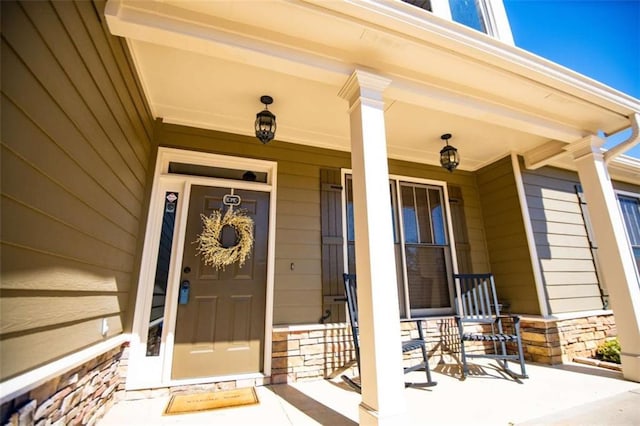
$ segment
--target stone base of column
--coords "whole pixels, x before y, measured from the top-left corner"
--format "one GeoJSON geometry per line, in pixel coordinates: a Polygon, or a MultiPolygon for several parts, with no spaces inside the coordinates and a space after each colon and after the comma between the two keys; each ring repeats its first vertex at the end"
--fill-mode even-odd
{"type": "Polygon", "coordinates": [[[396,411],[389,413],[381,414],[377,411],[363,403],[359,404],[359,424],[362,426],[394,426],[411,423],[407,421],[409,418],[408,413],[406,409],[402,411],[396,411]]]}
{"type": "Polygon", "coordinates": [[[625,379],[631,381],[640,382],[640,354],[629,354],[621,353],[621,362],[623,375],[625,379]]]}

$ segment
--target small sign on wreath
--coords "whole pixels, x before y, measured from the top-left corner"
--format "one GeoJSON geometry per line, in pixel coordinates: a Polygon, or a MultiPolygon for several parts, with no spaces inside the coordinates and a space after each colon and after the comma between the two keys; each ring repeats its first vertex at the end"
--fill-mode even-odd
{"type": "Polygon", "coordinates": [[[253,245],[254,239],[253,235],[254,223],[253,219],[247,215],[244,211],[231,208],[223,215],[220,210],[216,210],[208,216],[201,214],[201,218],[203,223],[203,230],[194,243],[198,243],[197,253],[203,257],[205,265],[214,267],[216,270],[225,269],[225,267],[239,261],[239,266],[242,267],[249,256],[253,245]],[[221,239],[222,229],[226,226],[230,226],[235,230],[238,237],[235,245],[228,247],[222,246],[220,239],[221,239]]]}

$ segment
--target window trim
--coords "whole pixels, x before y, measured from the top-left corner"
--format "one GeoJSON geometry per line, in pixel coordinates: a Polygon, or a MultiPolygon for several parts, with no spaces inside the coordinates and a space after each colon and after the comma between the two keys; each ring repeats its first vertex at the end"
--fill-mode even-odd
{"type": "Polygon", "coordinates": [[[636,199],[640,205],[640,193],[622,190],[618,190],[614,188],[614,192],[616,196],[617,206],[619,212],[624,225],[624,229],[628,247],[634,260],[634,264],[636,267],[636,273],[640,278],[640,271],[638,266],[639,260],[637,260],[634,251],[634,247],[631,242],[630,233],[627,227],[619,196],[636,199]]]}
{"type": "MultiPolygon", "coordinates": [[[[474,0],[479,16],[483,23],[486,31],[481,31],[474,28],[473,29],[499,40],[508,45],[515,46],[515,43],[509,19],[503,1],[483,0],[474,0]]],[[[449,0],[442,1],[441,0],[431,1],[431,11],[405,1],[401,2],[401,6],[415,9],[423,12],[427,12],[446,20],[466,27],[472,29],[472,28],[454,20],[452,14],[451,6],[449,0]]]]}
{"type": "MultiPolygon", "coordinates": [[[[404,299],[405,311],[404,318],[425,318],[453,314],[455,310],[455,297],[453,291],[453,274],[458,273],[458,264],[449,199],[447,182],[445,181],[394,174],[389,174],[388,178],[395,183],[396,201],[392,200],[392,207],[400,208],[401,196],[399,189],[401,183],[415,184],[438,187],[442,190],[444,225],[446,229],[446,235],[448,252],[445,248],[445,259],[447,271],[447,281],[450,291],[450,300],[451,306],[447,308],[431,308],[411,311],[408,290],[408,279],[406,266],[406,258],[402,215],[398,208],[397,217],[397,223],[393,222],[392,226],[398,226],[399,243],[401,247],[402,274],[404,282],[398,284],[402,286],[404,295],[398,295],[404,299]]],[[[347,225],[348,221],[347,214],[347,196],[346,185],[347,175],[353,176],[352,169],[342,168],[341,173],[342,195],[343,235],[343,246],[344,269],[348,274],[348,250],[347,225]]],[[[443,245],[434,244],[434,247],[443,245]]]]}

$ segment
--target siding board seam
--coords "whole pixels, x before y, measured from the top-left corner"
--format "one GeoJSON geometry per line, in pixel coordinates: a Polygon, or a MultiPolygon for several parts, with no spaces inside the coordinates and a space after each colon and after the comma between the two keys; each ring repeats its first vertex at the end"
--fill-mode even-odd
{"type": "MultiPolygon", "coordinates": [[[[152,148],[151,143],[154,133],[154,118],[149,105],[146,100],[145,92],[141,82],[138,78],[136,68],[124,38],[118,37],[112,35],[104,18],[104,12],[106,0],[92,0],[93,6],[100,16],[100,22],[103,33],[106,35],[106,39],[115,58],[122,54],[122,61],[120,64],[126,64],[126,71],[131,74],[129,79],[126,74],[122,76],[128,92],[136,110],[142,127],[146,137],[145,153],[148,159],[152,148]],[[100,6],[96,5],[100,2],[100,6]]],[[[122,68],[118,65],[118,70],[122,75],[122,68]]]]}
{"type": "Polygon", "coordinates": [[[100,264],[93,263],[77,258],[36,248],[13,242],[2,240],[0,240],[0,245],[4,245],[13,247],[57,258],[62,259],[84,265],[104,270],[108,272],[117,272],[129,275],[133,272],[130,270],[120,269],[116,267],[100,265],[100,264]]]}
{"type": "MultiPolygon", "coordinates": [[[[106,98],[103,89],[96,80],[95,76],[85,58],[86,54],[82,52],[78,45],[75,37],[71,34],[67,23],[60,13],[60,9],[64,3],[51,2],[51,6],[54,13],[75,51],[75,55],[82,64],[95,89],[100,95],[102,103],[109,112],[113,121],[122,134],[122,139],[125,145],[130,149],[142,170],[140,176],[129,163],[127,159],[130,155],[125,155],[122,151],[123,147],[119,147],[114,140],[114,136],[104,128],[103,120],[98,119],[93,108],[86,102],[85,97],[66,71],[65,66],[59,59],[51,47],[51,45],[39,30],[26,10],[25,13],[49,50],[57,63],[82,100],[87,110],[95,120],[97,124],[104,134],[105,139],[109,141],[114,150],[118,153],[122,161],[130,171],[132,175],[142,188],[145,175],[146,169],[138,156],[133,149],[122,127],[120,122],[116,116],[110,103],[106,98]]],[[[82,19],[80,18],[86,37],[91,41],[91,46],[93,47],[107,78],[113,88],[113,82],[110,77],[93,41],[82,19]]],[[[117,92],[114,87],[114,92],[117,92]]]]}
{"type": "MultiPolygon", "coordinates": [[[[86,177],[92,180],[98,186],[116,203],[120,206],[137,221],[139,220],[137,212],[132,211],[115,197],[104,185],[79,162],[68,151],[58,144],[56,140],[43,128],[38,123],[38,122],[10,97],[6,93],[2,92],[2,94],[6,100],[12,103],[33,125],[37,129],[62,152],[85,173],[86,177]]],[[[24,160],[24,157],[20,155],[3,143],[2,146],[9,150],[24,160]]],[[[104,159],[98,153],[98,157],[104,162],[104,159]]],[[[142,202],[136,198],[139,206],[142,202]]],[[[33,167],[42,172],[38,167],[33,167]]],[[[130,191],[133,196],[135,199],[135,195],[130,191]]],[[[122,185],[128,189],[124,184],[122,185]]],[[[109,168],[112,172],[114,171],[109,168]]]]}
{"type": "MultiPolygon", "coordinates": [[[[91,79],[102,98],[104,104],[111,114],[114,122],[120,130],[125,144],[131,151],[138,165],[142,172],[139,176],[127,160],[128,155],[124,155],[114,142],[112,138],[109,139],[116,150],[120,155],[124,164],[129,168],[141,185],[144,185],[144,181],[147,170],[143,160],[136,151],[129,141],[125,131],[113,108],[113,104],[106,99],[105,91],[97,81],[91,68],[77,42],[77,38],[73,37],[65,20],[60,14],[61,3],[57,2],[52,2],[55,11],[65,31],[72,42],[78,57],[84,65],[91,79]]],[[[89,41],[105,75],[119,103],[126,118],[132,123],[127,112],[127,107],[124,105],[116,85],[100,52],[101,51],[96,44],[92,35],[83,18],[82,14],[78,8],[76,2],[73,2],[74,9],[81,24],[87,39],[89,41]]],[[[134,126],[134,131],[136,138],[141,138],[134,126]]],[[[105,128],[105,133],[108,133],[105,128]]]]}
{"type": "MultiPolygon", "coordinates": [[[[127,119],[130,123],[139,140],[144,140],[149,138],[144,127],[142,130],[146,137],[142,137],[140,134],[141,129],[135,123],[131,116],[127,113],[128,109],[120,90],[117,89],[118,86],[112,77],[111,73],[106,72],[108,78],[123,110],[127,119]]],[[[139,114],[138,108],[133,103],[129,89],[118,63],[112,44],[108,42],[108,37],[105,37],[104,29],[102,25],[100,27],[100,34],[105,42],[119,76],[121,85],[127,88],[127,92],[129,95],[129,99],[132,103],[133,109],[139,114]]],[[[78,8],[78,3],[74,1],[74,7],[78,14],[86,32],[104,69],[108,69],[102,54],[103,50],[100,50],[88,26],[82,11],[78,8]]],[[[145,161],[149,153],[150,147],[139,154],[136,153],[136,158],[144,171],[143,178],[147,171],[147,165],[145,161]]],[[[135,153],[136,151],[133,145],[131,150],[135,153]]],[[[111,105],[108,102],[107,104],[112,111],[111,105]]],[[[95,7],[93,0],[91,5],[95,7]]],[[[121,123],[116,119],[119,125],[121,123]]]]}
{"type": "MultiPolygon", "coordinates": [[[[96,148],[92,142],[93,138],[88,138],[84,131],[79,127],[77,122],[73,119],[52,94],[33,70],[29,66],[24,60],[14,46],[3,35],[2,38],[26,69],[30,72],[34,79],[42,89],[50,98],[51,102],[57,106],[59,111],[68,119],[78,134],[84,141],[94,152],[99,159],[104,163],[108,170],[113,171],[106,160],[96,148]]],[[[82,165],[75,160],[74,156],[57,143],[53,137],[47,132],[18,104],[3,91],[4,96],[9,100],[39,129],[62,151],[86,172],[82,165]]],[[[139,204],[142,202],[142,185],[140,189],[140,194],[136,194],[120,177],[117,173],[112,173],[115,178],[119,181],[124,189],[128,191],[139,204]]],[[[57,57],[51,51],[51,54],[65,76],[69,77],[65,70],[61,65],[57,57]]],[[[70,78],[68,81],[73,86],[79,96],[84,100],[77,88],[70,78]]],[[[25,12],[26,15],[32,25],[34,24],[25,12]]],[[[36,29],[36,31],[42,38],[42,34],[36,29]]],[[[88,172],[87,176],[92,176],[88,172]]]]}
{"type": "Polygon", "coordinates": [[[96,291],[86,290],[53,290],[31,289],[0,288],[0,299],[7,298],[27,297],[30,294],[36,294],[35,298],[51,298],[62,297],[107,296],[127,296],[129,291],[110,291],[100,290],[96,291]]]}
{"type": "Polygon", "coordinates": [[[73,225],[53,216],[42,210],[33,206],[27,204],[7,194],[4,193],[0,195],[2,198],[6,198],[13,201],[29,210],[30,210],[52,220],[53,221],[92,239],[100,243],[115,249],[120,252],[128,255],[134,257],[135,253],[124,250],[120,247],[108,242],[103,240],[97,236],[89,233],[74,226],[73,225]]]}
{"type": "MultiPolygon", "coordinates": [[[[40,326],[28,329],[3,333],[0,334],[0,343],[5,340],[8,340],[17,337],[21,337],[27,335],[35,334],[53,330],[57,330],[62,328],[105,318],[120,317],[125,312],[126,309],[115,312],[104,312],[93,316],[80,318],[73,320],[44,326],[40,326]]],[[[96,329],[96,335],[99,335],[99,331],[96,329]]]]}
{"type": "Polygon", "coordinates": [[[24,250],[32,251],[61,259],[69,260],[80,264],[87,265],[98,268],[108,271],[120,272],[126,274],[131,274],[131,270],[121,269],[116,266],[107,266],[89,262],[75,257],[67,256],[57,253],[52,252],[47,250],[43,250],[36,247],[26,246],[26,245],[4,240],[0,240],[0,244],[18,248],[24,250]]]}
{"type": "MultiPolygon", "coordinates": [[[[107,216],[103,215],[101,211],[94,208],[60,182],[45,173],[35,165],[29,162],[29,161],[6,145],[0,144],[5,149],[9,151],[23,162],[45,178],[52,182],[59,188],[83,204],[103,218],[114,225],[128,235],[135,238],[135,234],[122,227],[119,223],[112,220],[107,216]]],[[[3,192],[2,195],[9,197],[17,201],[16,199],[3,192]]],[[[131,215],[137,222],[138,220],[137,216],[131,215]]]]}

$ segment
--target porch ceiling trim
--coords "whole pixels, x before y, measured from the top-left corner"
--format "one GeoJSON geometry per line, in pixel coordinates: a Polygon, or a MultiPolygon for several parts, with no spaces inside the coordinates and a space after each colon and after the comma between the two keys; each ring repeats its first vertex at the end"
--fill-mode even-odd
{"type": "Polygon", "coordinates": [[[587,132],[564,124],[528,113],[508,106],[471,96],[464,93],[458,93],[422,83],[418,83],[399,78],[392,77],[391,87],[384,93],[393,99],[400,100],[416,105],[451,113],[462,116],[529,133],[536,134],[551,139],[556,139],[567,142],[571,142],[586,136],[587,132]]]}
{"type": "Polygon", "coordinates": [[[567,154],[566,147],[570,144],[556,140],[552,140],[531,150],[526,152],[524,156],[525,165],[527,169],[536,169],[542,167],[551,163],[558,158],[567,154]]]}
{"type": "MultiPolygon", "coordinates": [[[[286,19],[293,20],[297,17],[313,19],[316,26],[341,21],[343,31],[350,27],[351,46],[324,44],[305,33],[295,33],[300,28],[282,28],[244,17],[242,3],[197,2],[108,0],[105,9],[106,20],[112,33],[126,38],[154,116],[163,118],[165,122],[249,135],[245,117],[212,110],[201,110],[151,99],[145,72],[153,72],[142,65],[136,53],[137,42],[150,43],[279,73],[323,85],[336,94],[355,68],[370,70],[393,81],[384,94],[388,110],[393,108],[396,101],[469,119],[537,137],[541,140],[539,147],[521,146],[514,151],[525,156],[527,165],[537,167],[561,160],[565,153],[565,146],[601,130],[609,134],[629,127],[628,116],[640,110],[640,101],[573,71],[454,22],[450,22],[409,4],[376,0],[325,1],[321,0],[272,0],[270,7],[293,13],[286,19]],[[395,64],[393,54],[387,57],[389,46],[399,44],[430,59],[443,58],[464,68],[465,72],[450,76],[440,67],[436,71],[424,66],[425,57],[413,66],[410,58],[395,64]],[[375,49],[383,49],[360,63],[354,49],[357,31],[375,49]],[[515,94],[505,90],[494,92],[488,86],[501,84],[502,79],[518,89],[515,94]],[[477,71],[486,80],[489,74],[498,79],[487,86],[473,80],[477,71]],[[576,114],[557,115],[565,106],[576,114]],[[535,94],[533,102],[527,96],[535,94]]],[[[343,151],[349,149],[348,134],[333,128],[313,128],[295,123],[279,123],[280,140],[343,151]]],[[[412,157],[414,148],[396,143],[388,156],[397,158],[412,157]]],[[[471,171],[488,161],[488,157],[467,165],[471,171]]]]}
{"type": "Polygon", "coordinates": [[[127,38],[166,46],[201,54],[244,63],[266,69],[276,69],[281,72],[295,76],[303,75],[307,79],[340,87],[353,71],[353,67],[332,57],[331,52],[319,53],[320,48],[303,50],[291,47],[291,40],[284,40],[282,34],[260,29],[261,38],[249,37],[244,34],[255,33],[257,29],[209,16],[205,17],[201,15],[169,4],[150,2],[126,2],[109,0],[105,9],[105,15],[112,34],[127,38]]]}
{"type": "MultiPolygon", "coordinates": [[[[567,68],[517,47],[509,45],[492,37],[469,28],[456,22],[445,20],[427,11],[403,2],[393,2],[377,0],[353,0],[328,2],[324,0],[303,0],[303,2],[313,4],[318,8],[350,20],[367,18],[368,22],[393,30],[405,37],[412,35],[457,53],[508,71],[554,90],[560,89],[565,92],[601,108],[605,108],[626,118],[631,111],[640,111],[640,100],[567,68]]],[[[615,133],[627,127],[626,126],[608,133],[615,133]]]]}
{"type": "MultiPolygon", "coordinates": [[[[511,72],[554,90],[563,89],[566,93],[627,118],[633,112],[640,110],[640,102],[632,97],[557,64],[454,22],[450,22],[414,6],[400,2],[389,3],[376,0],[358,0],[329,2],[322,0],[305,0],[298,2],[286,1],[299,7],[315,7],[319,12],[352,22],[363,21],[363,15],[370,18],[364,25],[375,25],[400,38],[426,46],[435,45],[461,57],[473,58],[480,62],[511,72]]],[[[113,34],[138,40],[157,43],[208,55],[221,55],[220,48],[224,48],[231,59],[247,60],[247,56],[238,53],[236,49],[243,50],[255,65],[270,69],[276,62],[286,62],[277,68],[291,74],[334,85],[342,85],[353,70],[353,66],[342,61],[339,49],[327,50],[324,46],[304,41],[307,50],[291,48],[292,40],[282,34],[260,29],[262,40],[240,34],[256,33],[256,28],[209,16],[205,18],[200,14],[167,4],[155,2],[129,2],[109,0],[104,13],[113,34]]]]}
{"type": "MultiPolygon", "coordinates": [[[[593,139],[600,139],[600,145],[605,141],[593,135],[589,135],[584,138],[577,140],[572,143],[566,143],[553,140],[523,154],[526,169],[534,170],[547,165],[575,171],[577,170],[571,154],[593,144],[593,139]]],[[[640,159],[624,155],[620,155],[612,159],[608,164],[608,170],[612,179],[631,183],[636,185],[640,183],[640,159]]],[[[599,148],[605,156],[606,150],[599,148]]]]}
{"type": "MultiPolygon", "coordinates": [[[[339,60],[266,41],[243,36],[212,27],[194,13],[167,5],[160,5],[152,10],[142,8],[143,3],[126,4],[118,2],[109,2],[105,12],[111,31],[117,35],[145,42],[154,43],[231,60],[245,60],[250,57],[253,64],[266,69],[276,69],[284,73],[340,87],[353,71],[353,66],[339,60]]],[[[392,78],[393,84],[385,93],[385,97],[446,112],[450,112],[514,129],[568,142],[584,137],[586,133],[575,128],[507,106],[443,88],[409,79],[395,73],[386,73],[392,78]]],[[[207,127],[207,117],[205,112],[190,123],[175,123],[207,127]]],[[[247,127],[244,122],[233,125],[231,120],[225,130],[235,132],[247,127]]],[[[303,141],[312,141],[317,135],[297,134],[303,141]]],[[[270,41],[279,39],[276,34],[268,34],[270,41]]]]}

